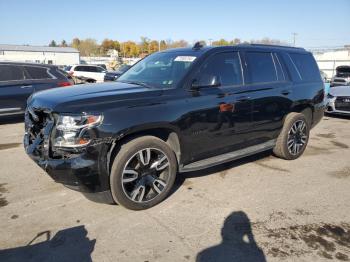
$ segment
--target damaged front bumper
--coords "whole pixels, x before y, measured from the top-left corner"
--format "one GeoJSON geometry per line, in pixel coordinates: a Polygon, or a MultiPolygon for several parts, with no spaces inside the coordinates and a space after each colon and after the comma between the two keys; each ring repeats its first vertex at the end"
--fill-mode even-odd
{"type": "Polygon", "coordinates": [[[88,146],[74,150],[69,150],[61,149],[57,150],[52,148],[50,135],[54,126],[54,121],[44,114],[35,119],[29,115],[30,111],[25,115],[25,126],[26,130],[24,138],[24,145],[26,152],[34,162],[36,162],[54,181],[62,184],[71,189],[82,192],[87,198],[96,202],[110,203],[114,202],[111,195],[109,181],[107,157],[111,142],[104,139],[94,138],[88,146]]]}

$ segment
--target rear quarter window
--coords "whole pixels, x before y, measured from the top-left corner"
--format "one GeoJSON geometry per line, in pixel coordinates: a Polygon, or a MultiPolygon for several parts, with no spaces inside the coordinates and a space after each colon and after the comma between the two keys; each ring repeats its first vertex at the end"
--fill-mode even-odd
{"type": "Polygon", "coordinates": [[[312,55],[310,54],[289,53],[289,55],[298,73],[301,80],[302,81],[312,82],[313,81],[321,81],[319,70],[317,65],[312,55]]]}
{"type": "Polygon", "coordinates": [[[24,80],[24,72],[22,67],[13,65],[0,65],[0,81],[19,81],[24,80]]]}
{"type": "Polygon", "coordinates": [[[257,83],[272,82],[278,81],[277,74],[275,67],[275,64],[273,58],[272,53],[266,52],[246,52],[245,56],[247,64],[248,69],[249,83],[253,84],[257,83]]]}
{"type": "Polygon", "coordinates": [[[36,79],[34,80],[43,79],[51,79],[53,78],[52,75],[50,75],[48,71],[49,69],[44,67],[26,66],[24,67],[27,72],[29,76],[27,77],[30,79],[36,79]]]}

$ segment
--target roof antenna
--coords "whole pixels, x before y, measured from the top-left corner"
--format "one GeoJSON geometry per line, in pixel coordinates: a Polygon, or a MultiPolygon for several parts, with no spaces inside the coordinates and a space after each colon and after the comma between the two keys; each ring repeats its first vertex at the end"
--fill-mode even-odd
{"type": "Polygon", "coordinates": [[[200,42],[196,42],[193,47],[192,49],[194,50],[198,50],[202,48],[203,46],[204,45],[200,42]]]}

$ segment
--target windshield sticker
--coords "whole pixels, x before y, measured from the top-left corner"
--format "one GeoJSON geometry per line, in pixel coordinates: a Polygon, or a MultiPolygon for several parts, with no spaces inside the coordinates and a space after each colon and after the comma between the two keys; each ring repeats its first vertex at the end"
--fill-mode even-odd
{"type": "Polygon", "coordinates": [[[187,62],[192,62],[197,58],[194,56],[177,56],[174,60],[174,61],[187,62]]]}

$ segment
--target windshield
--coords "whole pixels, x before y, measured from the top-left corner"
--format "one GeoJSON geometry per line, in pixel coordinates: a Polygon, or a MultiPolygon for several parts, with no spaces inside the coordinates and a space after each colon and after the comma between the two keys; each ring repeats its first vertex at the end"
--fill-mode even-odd
{"type": "Polygon", "coordinates": [[[196,56],[183,55],[183,53],[173,52],[165,53],[156,53],[149,56],[142,60],[119,77],[117,81],[124,82],[129,82],[145,84],[149,86],[152,86],[165,88],[169,88],[173,87],[180,81],[196,58],[196,56]]]}

